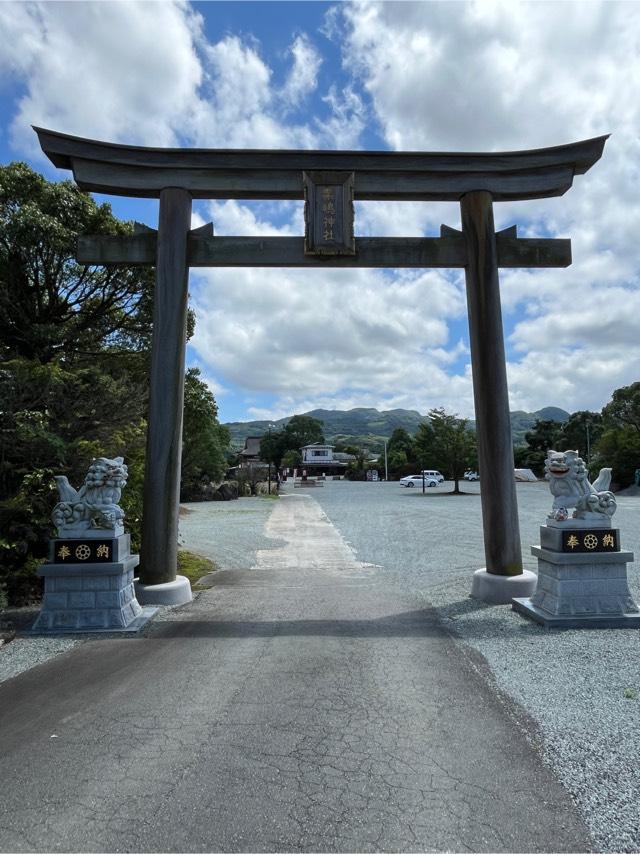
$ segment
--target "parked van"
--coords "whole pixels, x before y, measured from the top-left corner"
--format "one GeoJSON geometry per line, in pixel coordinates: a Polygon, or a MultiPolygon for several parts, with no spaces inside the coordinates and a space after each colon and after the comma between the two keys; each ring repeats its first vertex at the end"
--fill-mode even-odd
{"type": "Polygon", "coordinates": [[[420,474],[425,476],[423,477],[437,480],[439,483],[444,481],[444,477],[439,471],[435,470],[422,470],[420,474]]]}

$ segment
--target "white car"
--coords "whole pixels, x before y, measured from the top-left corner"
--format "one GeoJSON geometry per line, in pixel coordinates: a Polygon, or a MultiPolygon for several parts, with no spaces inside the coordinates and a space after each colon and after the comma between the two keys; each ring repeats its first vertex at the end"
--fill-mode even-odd
{"type": "Polygon", "coordinates": [[[480,480],[479,475],[476,471],[473,471],[469,470],[471,471],[466,471],[463,476],[465,480],[470,481],[476,481],[480,480]]]}
{"type": "MultiPolygon", "coordinates": [[[[413,487],[417,486],[421,488],[423,484],[423,476],[421,475],[412,475],[401,478],[399,482],[403,487],[413,487]]],[[[424,485],[427,487],[438,487],[439,481],[434,477],[424,475],[424,485]]]]}
{"type": "Polygon", "coordinates": [[[420,474],[425,476],[425,478],[436,479],[439,483],[444,482],[445,478],[439,471],[435,470],[422,470],[420,474]]]}

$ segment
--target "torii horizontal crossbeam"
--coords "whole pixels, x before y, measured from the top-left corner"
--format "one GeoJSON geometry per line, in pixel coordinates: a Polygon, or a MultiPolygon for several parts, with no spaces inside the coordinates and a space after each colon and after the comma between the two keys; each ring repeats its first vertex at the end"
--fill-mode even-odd
{"type": "MultiPolygon", "coordinates": [[[[467,247],[460,232],[459,237],[401,238],[360,237],[355,239],[356,251],[354,256],[322,256],[305,254],[303,237],[222,237],[191,234],[188,241],[188,267],[244,267],[435,268],[461,268],[467,266],[467,247]]],[[[83,236],[78,239],[77,260],[83,264],[106,265],[152,265],[156,263],[157,233],[151,232],[129,236],[83,236]]],[[[567,239],[526,239],[514,237],[511,228],[508,234],[496,234],[498,265],[504,268],[526,267],[531,268],[566,267],[571,264],[571,241],[567,239]]]]}
{"type": "Polygon", "coordinates": [[[156,148],[122,145],[81,138],[35,127],[43,151],[56,166],[72,170],[78,186],[85,190],[117,195],[158,198],[165,187],[185,189],[194,198],[257,199],[304,199],[303,173],[317,171],[354,172],[354,196],[356,200],[398,200],[457,201],[467,192],[488,191],[494,201],[524,200],[562,195],[571,187],[574,175],[585,173],[601,156],[607,135],[571,144],[525,151],[484,153],[440,152],[245,150],[179,148],[156,148]]]}

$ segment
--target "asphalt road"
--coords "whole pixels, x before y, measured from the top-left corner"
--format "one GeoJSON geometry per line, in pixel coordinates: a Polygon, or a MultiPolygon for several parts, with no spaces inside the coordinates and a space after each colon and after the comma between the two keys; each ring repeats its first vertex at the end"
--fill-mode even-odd
{"type": "Polygon", "coordinates": [[[0,685],[0,851],[386,851],[409,850],[537,851],[590,850],[589,836],[570,799],[524,737],[523,729],[533,726],[482,679],[483,662],[457,644],[415,596],[387,584],[375,567],[359,563],[315,502],[297,494],[276,503],[265,533],[281,541],[280,548],[258,552],[256,570],[218,572],[215,586],[142,637],[94,640],[0,685]]]}

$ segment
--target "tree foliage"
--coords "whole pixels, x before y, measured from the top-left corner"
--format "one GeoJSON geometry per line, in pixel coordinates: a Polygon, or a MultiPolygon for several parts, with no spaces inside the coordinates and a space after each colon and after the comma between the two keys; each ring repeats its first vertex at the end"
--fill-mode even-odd
{"type": "Polygon", "coordinates": [[[302,415],[294,415],[284,428],[285,440],[288,446],[286,450],[299,450],[305,445],[324,442],[323,426],[322,422],[310,416],[302,415]]]}
{"type": "MultiPolygon", "coordinates": [[[[125,457],[130,478],[121,498],[134,548],[138,548],[142,509],[149,353],[152,325],[153,269],[143,268],[81,266],[75,260],[75,245],[78,234],[130,234],[133,226],[115,219],[108,204],[100,205],[70,182],[50,183],[21,162],[0,167],[0,585],[7,589],[10,601],[17,603],[30,599],[39,587],[33,573],[45,555],[51,530],[49,516],[57,497],[52,475],[65,473],[72,485],[79,487],[94,456],[125,457]]],[[[199,431],[198,419],[187,420],[185,443],[209,451],[203,438],[190,439],[190,432],[199,431]]]]}
{"type": "Polygon", "coordinates": [[[288,448],[284,429],[279,431],[270,431],[260,439],[260,459],[265,462],[274,466],[277,470],[282,464],[282,460],[285,454],[292,450],[288,448]]]}
{"type": "Polygon", "coordinates": [[[619,428],[610,428],[604,431],[598,443],[592,466],[592,473],[596,472],[602,467],[612,467],[612,480],[620,487],[625,487],[634,483],[636,470],[640,467],[640,436],[634,428],[626,426],[619,428]]]}
{"type": "Polygon", "coordinates": [[[589,468],[591,476],[595,476],[601,467],[611,467],[613,471],[613,482],[620,487],[625,487],[633,483],[636,469],[640,468],[640,381],[613,391],[611,402],[604,406],[601,413],[584,410],[572,413],[563,425],[555,421],[538,421],[533,430],[526,434],[527,445],[514,449],[515,465],[531,468],[539,477],[543,475],[545,458],[549,449],[564,450],[577,449],[582,458],[590,462],[589,468]]]}
{"type": "Polygon", "coordinates": [[[199,368],[191,368],[186,371],[185,382],[181,477],[181,500],[196,500],[202,495],[202,485],[221,480],[228,466],[226,453],[229,443],[229,430],[219,423],[217,406],[214,396],[200,377],[199,368]]]}
{"type": "Polygon", "coordinates": [[[50,183],[22,162],[0,168],[0,337],[3,357],[22,357],[46,364],[58,358],[70,361],[104,352],[106,345],[112,352],[148,349],[153,273],[149,268],[81,266],[74,260],[77,235],[84,233],[112,235],[132,233],[132,225],[114,218],[108,203],[97,205],[91,196],[78,190],[70,181],[50,183]]]}
{"type": "Polygon", "coordinates": [[[525,433],[525,445],[514,449],[514,462],[517,467],[530,469],[538,476],[542,476],[544,472],[544,463],[548,449],[562,449],[562,423],[552,420],[537,420],[533,429],[525,433]]]}
{"type": "Polygon", "coordinates": [[[281,430],[270,431],[261,438],[260,451],[260,456],[262,460],[273,465],[277,468],[281,467],[284,457],[293,453],[299,456],[301,448],[306,445],[324,442],[323,427],[322,422],[310,416],[300,415],[295,415],[290,420],[281,430]]]}
{"type": "Polygon", "coordinates": [[[474,432],[468,429],[468,422],[454,414],[449,414],[442,408],[434,408],[428,414],[430,419],[421,424],[415,439],[416,453],[422,466],[437,468],[454,481],[454,492],[459,493],[459,481],[463,476],[464,472],[474,461],[476,454],[476,437],[474,432]]]}
{"type": "Polygon", "coordinates": [[[640,433],[640,381],[613,391],[611,402],[604,407],[602,413],[603,419],[607,426],[628,427],[640,433]]]}
{"type": "Polygon", "coordinates": [[[417,460],[414,438],[410,435],[406,429],[398,426],[392,433],[387,445],[387,468],[390,477],[400,477],[410,472],[417,460]]]}
{"type": "Polygon", "coordinates": [[[592,471],[604,466],[611,467],[613,481],[621,487],[625,487],[634,483],[636,470],[640,468],[640,381],[613,391],[611,400],[602,410],[601,436],[597,441],[593,460],[592,471]]]}
{"type": "Polygon", "coordinates": [[[603,419],[600,413],[589,411],[578,411],[571,414],[569,419],[562,425],[559,449],[564,450],[578,450],[581,457],[588,462],[592,456],[594,447],[602,436],[604,425],[603,419]]]}

